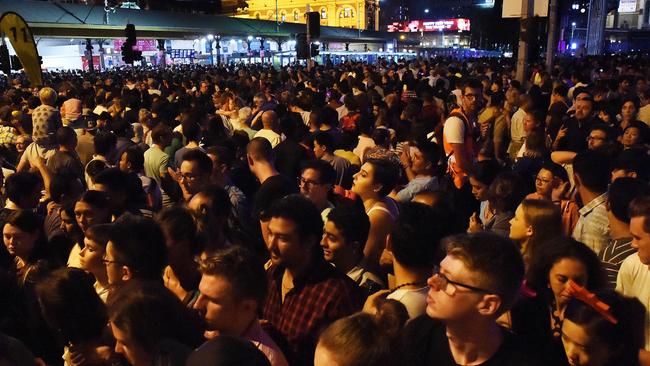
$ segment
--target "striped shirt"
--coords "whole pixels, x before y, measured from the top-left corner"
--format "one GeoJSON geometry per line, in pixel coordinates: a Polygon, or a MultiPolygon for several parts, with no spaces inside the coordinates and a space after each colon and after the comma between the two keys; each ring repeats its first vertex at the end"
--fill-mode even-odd
{"type": "Polygon", "coordinates": [[[632,238],[623,238],[610,241],[610,243],[598,254],[607,278],[607,287],[612,290],[614,290],[616,286],[616,282],[619,270],[622,263],[627,257],[635,253],[636,249],[632,248],[631,244],[632,238]]]}
{"type": "Polygon", "coordinates": [[[605,203],[607,196],[606,192],[591,201],[581,208],[578,212],[580,216],[573,232],[572,237],[576,240],[585,244],[597,253],[609,242],[609,222],[605,203]]]}

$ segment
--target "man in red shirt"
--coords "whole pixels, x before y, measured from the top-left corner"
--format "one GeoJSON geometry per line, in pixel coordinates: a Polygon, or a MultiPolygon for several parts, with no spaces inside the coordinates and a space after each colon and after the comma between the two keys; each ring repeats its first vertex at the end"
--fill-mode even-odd
{"type": "Polygon", "coordinates": [[[323,228],[323,223],[319,212],[312,202],[300,195],[290,195],[275,202],[268,211],[269,223],[266,243],[271,257],[271,265],[267,271],[269,289],[263,310],[263,318],[270,321],[286,339],[293,355],[288,355],[292,365],[313,365],[314,352],[320,330],[339,318],[352,314],[361,308],[361,291],[352,280],[325,261],[319,243],[323,228]]]}

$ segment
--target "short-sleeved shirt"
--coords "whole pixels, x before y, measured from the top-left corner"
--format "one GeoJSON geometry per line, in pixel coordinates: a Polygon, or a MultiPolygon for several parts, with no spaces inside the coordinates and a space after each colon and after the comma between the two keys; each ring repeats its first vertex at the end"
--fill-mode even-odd
{"type": "Polygon", "coordinates": [[[268,209],[274,200],[282,198],[287,195],[298,192],[297,182],[283,175],[279,174],[268,178],[261,184],[254,197],[254,208],[253,208],[255,215],[259,215],[268,209]]]}
{"type": "Polygon", "coordinates": [[[578,211],[580,216],[572,234],[574,239],[583,243],[590,247],[594,252],[599,253],[604,246],[609,242],[609,220],[607,214],[605,202],[608,194],[604,193],[591,201],[584,206],[578,211]]]}
{"type": "Polygon", "coordinates": [[[625,296],[637,298],[642,303],[646,310],[645,315],[645,350],[650,350],[650,319],[649,315],[650,307],[650,267],[642,263],[637,253],[627,257],[623,262],[619,271],[617,279],[616,291],[625,296]]]}
{"type": "MultiPolygon", "coordinates": [[[[457,366],[450,349],[445,324],[426,315],[422,315],[407,324],[400,337],[398,355],[401,365],[418,366],[432,365],[441,366],[457,366]]],[[[502,328],[504,336],[502,344],[491,358],[480,366],[515,366],[542,365],[539,361],[534,359],[526,349],[525,345],[513,334],[502,328]]]]}
{"type": "Polygon", "coordinates": [[[607,278],[607,287],[615,290],[617,278],[622,262],[628,257],[637,252],[631,245],[632,238],[624,238],[622,239],[612,240],[607,246],[603,248],[599,254],[599,257],[607,278]]]}
{"type": "Polygon", "coordinates": [[[70,175],[82,179],[84,178],[84,167],[81,162],[79,156],[75,153],[64,151],[57,151],[47,160],[46,167],[54,174],[59,174],[70,175]]]}
{"type": "Polygon", "coordinates": [[[169,155],[168,155],[158,147],[155,145],[150,148],[144,153],[144,167],[145,175],[155,180],[159,185],[161,181],[161,176],[166,170],[168,165],[169,159],[169,155]]]}
{"type": "Polygon", "coordinates": [[[448,118],[445,122],[444,126],[443,133],[447,142],[450,143],[463,144],[465,141],[465,125],[463,121],[458,117],[453,116],[448,118]]]}
{"type": "Polygon", "coordinates": [[[57,129],[62,126],[61,117],[59,111],[54,107],[47,105],[40,105],[34,109],[32,116],[33,130],[32,137],[35,142],[44,143],[53,143],[53,136],[57,129]]]}
{"type": "Polygon", "coordinates": [[[315,256],[312,263],[304,275],[294,279],[294,287],[285,294],[284,302],[282,298],[282,279],[285,268],[277,266],[272,266],[267,270],[268,289],[269,289],[263,309],[263,318],[271,322],[274,326],[286,339],[290,348],[294,355],[296,365],[308,365],[313,363],[314,353],[319,334],[323,329],[333,322],[341,318],[352,314],[360,310],[362,302],[361,289],[347,276],[339,272],[320,256],[315,256]]]}
{"type": "Polygon", "coordinates": [[[412,200],[416,195],[422,192],[429,191],[433,191],[438,189],[438,182],[437,177],[426,176],[424,177],[417,177],[413,179],[401,190],[397,193],[397,197],[399,201],[403,202],[407,202],[412,200]]]}

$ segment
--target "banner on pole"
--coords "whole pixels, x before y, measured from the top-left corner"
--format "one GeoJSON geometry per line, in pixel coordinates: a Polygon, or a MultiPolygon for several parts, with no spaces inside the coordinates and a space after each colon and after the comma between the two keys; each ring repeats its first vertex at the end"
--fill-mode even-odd
{"type": "Polygon", "coordinates": [[[32,32],[23,18],[19,15],[13,12],[5,12],[0,19],[0,32],[2,36],[8,38],[18,57],[23,67],[31,82],[32,86],[42,86],[42,76],[40,60],[32,32]]]}
{"type": "MultiPolygon", "coordinates": [[[[526,0],[503,0],[502,18],[521,18],[523,14],[522,13],[522,1],[528,1],[526,0]]],[[[549,0],[534,0],[534,9],[533,16],[546,17],[548,16],[549,0]]]]}

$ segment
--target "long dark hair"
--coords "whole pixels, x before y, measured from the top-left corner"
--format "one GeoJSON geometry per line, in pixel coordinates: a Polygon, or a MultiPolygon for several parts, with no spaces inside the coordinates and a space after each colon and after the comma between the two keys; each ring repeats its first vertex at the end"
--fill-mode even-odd
{"type": "Polygon", "coordinates": [[[64,267],[56,270],[37,283],[36,292],[43,316],[50,327],[57,330],[63,344],[69,343],[76,344],[81,342],[95,340],[100,338],[107,322],[107,312],[104,304],[93,287],[94,279],[91,275],[80,269],[64,267]]]}
{"type": "Polygon", "coordinates": [[[549,274],[554,264],[562,259],[567,258],[575,259],[584,264],[587,270],[587,282],[585,287],[591,291],[603,288],[605,284],[605,278],[600,261],[596,254],[588,246],[571,238],[554,238],[538,246],[529,271],[527,280],[530,287],[539,293],[546,293],[549,278],[549,274]]]}

